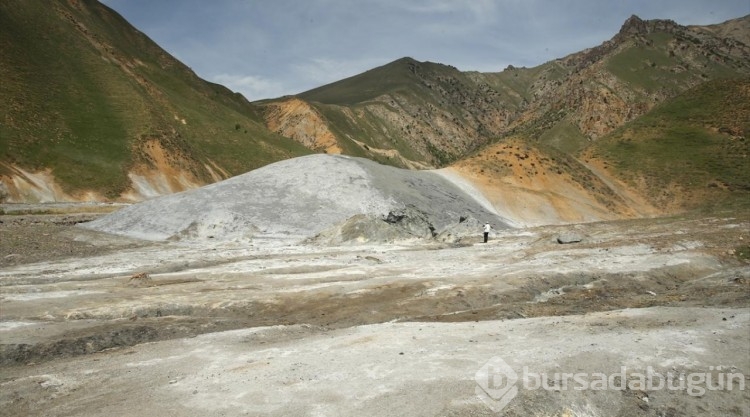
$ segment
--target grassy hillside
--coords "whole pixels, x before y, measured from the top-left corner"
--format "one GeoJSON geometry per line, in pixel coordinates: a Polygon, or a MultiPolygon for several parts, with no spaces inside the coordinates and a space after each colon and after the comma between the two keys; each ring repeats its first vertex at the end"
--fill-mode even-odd
{"type": "Polygon", "coordinates": [[[517,82],[505,87],[507,91],[500,91],[491,85],[495,78],[488,79],[481,74],[462,72],[451,66],[428,62],[419,62],[410,58],[403,58],[396,61],[344,80],[302,93],[297,96],[315,106],[325,116],[345,151],[356,155],[367,156],[385,163],[400,164],[400,159],[388,160],[372,150],[393,150],[405,159],[433,166],[444,166],[487,143],[507,120],[508,107],[516,111],[523,99],[518,100],[519,94],[513,90],[517,82]]]}
{"type": "Polygon", "coordinates": [[[204,165],[211,161],[229,173],[236,174],[282,159],[306,153],[305,149],[294,142],[270,133],[263,124],[256,107],[223,87],[203,81],[110,9],[94,0],[78,1],[7,0],[0,3],[0,112],[0,174],[10,174],[8,164],[34,171],[49,168],[67,191],[93,190],[114,198],[129,186],[127,172],[137,164],[153,164],[142,150],[144,143],[156,141],[175,157],[173,163],[207,183],[211,179],[204,165]]]}
{"type": "Polygon", "coordinates": [[[744,77],[711,81],[694,88],[656,108],[647,114],[618,129],[585,150],[584,155],[604,161],[612,172],[638,189],[654,203],[665,208],[677,206],[694,207],[708,201],[723,201],[727,199],[750,199],[750,78],[744,77]]]}
{"type": "Polygon", "coordinates": [[[685,85],[695,84],[695,76],[705,79],[720,78],[730,76],[736,73],[732,60],[726,57],[719,59],[710,55],[699,55],[691,56],[691,62],[686,62],[685,57],[678,55],[675,51],[680,48],[687,48],[688,43],[701,42],[695,38],[689,38],[685,35],[661,32],[644,34],[642,41],[632,43],[607,60],[606,67],[615,76],[647,94],[662,90],[681,91],[685,85]]]}
{"type": "Polygon", "coordinates": [[[351,77],[299,94],[298,97],[308,101],[318,102],[324,104],[347,105],[354,105],[374,99],[385,94],[414,89],[419,82],[414,72],[407,70],[415,65],[416,61],[410,58],[404,58],[351,77]]]}

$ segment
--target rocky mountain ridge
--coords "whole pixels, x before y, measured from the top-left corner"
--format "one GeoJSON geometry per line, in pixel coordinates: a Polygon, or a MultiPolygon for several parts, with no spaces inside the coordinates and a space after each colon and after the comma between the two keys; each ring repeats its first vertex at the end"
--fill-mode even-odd
{"type": "MultiPolygon", "coordinates": [[[[612,39],[598,46],[529,69],[510,67],[499,73],[467,73],[450,66],[404,58],[362,74],[276,102],[303,100],[321,114],[344,151],[379,159],[365,147],[381,148],[391,146],[405,158],[434,166],[444,166],[499,138],[520,134],[533,141],[542,141],[565,151],[577,150],[647,112],[658,104],[711,79],[750,74],[750,47],[743,42],[747,31],[729,29],[749,25],[750,17],[738,19],[710,28],[681,26],[670,20],[644,20],[632,15],[612,39]],[[366,137],[363,144],[354,146],[351,138],[366,137]],[[382,84],[374,90],[371,85],[382,84]]],[[[267,125],[307,123],[304,118],[282,121],[283,116],[266,111],[267,125]]],[[[400,165],[399,159],[389,162],[400,165]]]]}

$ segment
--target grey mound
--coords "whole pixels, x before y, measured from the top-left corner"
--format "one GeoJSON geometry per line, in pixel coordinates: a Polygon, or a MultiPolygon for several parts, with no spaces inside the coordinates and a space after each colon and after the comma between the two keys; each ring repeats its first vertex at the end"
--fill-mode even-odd
{"type": "MultiPolygon", "coordinates": [[[[257,241],[338,243],[350,241],[395,241],[407,239],[429,239],[438,237],[446,230],[452,230],[465,219],[480,219],[491,222],[499,228],[508,228],[508,222],[490,212],[460,188],[441,175],[428,171],[412,171],[381,165],[365,159],[334,155],[311,155],[283,161],[201,188],[161,197],[130,206],[81,226],[99,231],[150,240],[252,240],[257,241]]],[[[473,233],[482,233],[478,227],[473,233]]]]}

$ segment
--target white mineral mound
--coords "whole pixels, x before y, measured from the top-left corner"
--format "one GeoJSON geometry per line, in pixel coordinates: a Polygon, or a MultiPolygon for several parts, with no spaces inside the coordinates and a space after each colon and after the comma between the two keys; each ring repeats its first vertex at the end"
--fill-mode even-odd
{"type": "Polygon", "coordinates": [[[426,222],[435,235],[469,219],[491,222],[497,229],[507,227],[507,222],[493,213],[458,185],[434,171],[412,171],[385,166],[362,158],[318,154],[278,162],[230,179],[193,190],[152,199],[123,209],[84,225],[88,228],[110,233],[151,240],[181,239],[185,240],[206,239],[228,240],[267,239],[299,240],[312,237],[356,217],[381,222],[397,219],[404,213],[418,213],[422,222],[426,222]]]}

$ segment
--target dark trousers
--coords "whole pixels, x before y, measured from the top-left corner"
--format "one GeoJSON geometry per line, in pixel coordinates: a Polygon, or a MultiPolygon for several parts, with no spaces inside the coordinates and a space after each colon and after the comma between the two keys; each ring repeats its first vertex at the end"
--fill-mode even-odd
{"type": "Polygon", "coordinates": [[[484,232],[484,243],[487,243],[489,234],[488,232],[484,232]]]}

